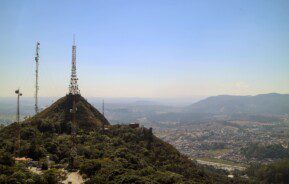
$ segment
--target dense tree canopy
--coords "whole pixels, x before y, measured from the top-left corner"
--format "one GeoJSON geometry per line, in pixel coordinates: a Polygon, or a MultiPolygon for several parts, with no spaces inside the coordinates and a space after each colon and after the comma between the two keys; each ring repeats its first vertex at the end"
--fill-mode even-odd
{"type": "Polygon", "coordinates": [[[265,145],[256,143],[255,144],[251,144],[241,150],[242,153],[248,158],[256,158],[260,160],[267,159],[280,159],[289,158],[289,150],[288,148],[284,148],[282,145],[278,144],[265,145]]]}
{"type": "Polygon", "coordinates": [[[285,159],[275,163],[267,165],[253,165],[246,170],[248,171],[246,171],[249,176],[255,179],[257,183],[272,184],[285,184],[289,183],[289,159],[285,159]]]}
{"type": "MultiPolygon", "coordinates": [[[[105,130],[101,127],[90,131],[79,128],[75,139],[75,143],[77,150],[77,155],[73,160],[73,168],[80,171],[86,178],[86,183],[159,183],[163,184],[180,183],[244,183],[245,181],[229,179],[224,175],[213,173],[208,173],[196,166],[194,162],[182,155],[172,146],[154,136],[151,129],[141,128],[134,128],[124,125],[109,125],[105,130]]],[[[52,165],[60,165],[65,168],[71,164],[71,158],[72,138],[70,134],[70,125],[56,122],[46,119],[42,119],[35,122],[26,122],[19,125],[13,124],[0,130],[0,145],[2,150],[0,158],[0,183],[12,183],[17,181],[21,183],[57,183],[64,177],[55,169],[46,170],[42,175],[33,174],[23,164],[15,163],[11,156],[15,153],[15,141],[17,126],[20,126],[21,143],[20,148],[16,155],[22,157],[29,157],[39,162],[40,167],[47,169],[46,157],[49,157],[52,165]]]]}

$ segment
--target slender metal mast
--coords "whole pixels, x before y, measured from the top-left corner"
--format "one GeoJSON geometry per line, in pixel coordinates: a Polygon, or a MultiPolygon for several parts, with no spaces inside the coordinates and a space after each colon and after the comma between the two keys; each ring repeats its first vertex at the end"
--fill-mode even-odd
{"type": "Polygon", "coordinates": [[[36,67],[35,74],[36,78],[35,85],[35,113],[36,115],[39,111],[38,104],[38,92],[39,88],[38,81],[38,76],[39,60],[39,56],[40,44],[38,41],[36,44],[36,54],[35,59],[36,67]]]}
{"type": "Polygon", "coordinates": [[[105,113],[105,111],[104,108],[105,110],[104,103],[104,99],[102,102],[102,113],[104,117],[105,113]]]}
{"type": "Polygon", "coordinates": [[[20,96],[22,96],[22,92],[21,94],[20,89],[16,89],[18,90],[15,90],[15,92],[17,95],[17,107],[16,122],[17,120],[16,125],[17,125],[16,128],[16,136],[15,147],[14,151],[15,155],[19,153],[20,147],[20,96]]]}
{"type": "Polygon", "coordinates": [[[17,95],[17,109],[16,118],[16,122],[19,123],[20,121],[20,104],[19,99],[20,101],[20,96],[22,96],[22,92],[21,94],[20,89],[16,89],[18,90],[15,90],[15,92],[17,95]]]}
{"type": "MultiPolygon", "coordinates": [[[[102,115],[105,116],[105,111],[104,102],[104,98],[102,101],[102,115]]],[[[103,122],[102,124],[102,130],[104,133],[105,130],[105,126],[103,122]]]]}

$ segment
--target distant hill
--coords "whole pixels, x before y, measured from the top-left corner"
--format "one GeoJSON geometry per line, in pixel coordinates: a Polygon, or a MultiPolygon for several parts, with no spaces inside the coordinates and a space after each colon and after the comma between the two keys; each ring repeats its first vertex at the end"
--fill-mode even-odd
{"type": "Polygon", "coordinates": [[[71,111],[73,107],[73,97],[75,100],[76,112],[76,116],[77,126],[82,129],[85,130],[92,130],[102,126],[103,125],[109,125],[109,123],[107,119],[93,106],[85,100],[82,96],[78,95],[75,96],[71,95],[65,95],[67,96],[61,98],[54,103],[50,106],[26,121],[29,122],[29,121],[33,123],[33,122],[47,119],[51,121],[57,122],[61,124],[64,124],[71,121],[71,111]]]}
{"type": "Polygon", "coordinates": [[[186,110],[196,113],[224,114],[244,113],[253,114],[269,114],[278,115],[289,114],[289,94],[283,94],[272,93],[268,94],[264,94],[253,96],[237,96],[225,95],[210,97],[193,104],[189,106],[186,110]]]}
{"type": "MultiPolygon", "coordinates": [[[[266,122],[278,121],[280,119],[279,115],[289,114],[289,94],[278,94],[272,93],[270,94],[266,94],[254,96],[234,96],[226,95],[211,97],[200,101],[189,106],[181,107],[161,105],[150,100],[138,99],[131,99],[126,103],[120,100],[112,101],[112,99],[105,101],[105,111],[106,117],[112,124],[121,123],[127,124],[133,122],[140,122],[145,125],[145,123],[170,122],[196,123],[200,122],[216,120],[244,120],[266,122]]],[[[8,99],[2,98],[0,101],[0,123],[9,124],[15,121],[15,114],[16,106],[15,99],[8,99]]],[[[61,119],[66,112],[62,110],[57,111],[61,99],[48,109],[54,108],[52,115],[56,117],[53,117],[46,113],[47,109],[38,115],[38,117],[47,118],[61,121],[61,119]]],[[[29,115],[34,114],[34,102],[32,98],[30,100],[26,99],[21,102],[21,108],[20,110],[22,117],[29,115]]],[[[96,107],[102,108],[102,99],[90,99],[89,101],[96,107]]],[[[47,106],[47,104],[51,104],[52,99],[42,99],[42,107],[47,106]]],[[[86,99],[82,99],[83,103],[89,109],[94,108],[87,105],[86,99]]],[[[98,112],[93,114],[102,114],[98,112]]],[[[93,121],[98,125],[97,121],[93,121]]],[[[90,115],[84,117],[91,117],[90,115]]],[[[78,109],[82,109],[83,106],[78,109]]],[[[94,109],[93,112],[97,112],[94,109]]]]}

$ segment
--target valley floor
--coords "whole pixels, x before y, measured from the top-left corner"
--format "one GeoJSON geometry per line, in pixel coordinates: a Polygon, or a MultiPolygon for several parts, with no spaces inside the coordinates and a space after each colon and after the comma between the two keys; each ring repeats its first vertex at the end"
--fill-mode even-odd
{"type": "MultiPolygon", "coordinates": [[[[276,152],[276,148],[285,150],[288,149],[289,142],[288,138],[289,134],[289,120],[282,122],[267,122],[265,123],[249,121],[222,121],[193,124],[177,124],[174,126],[168,126],[169,128],[154,127],[155,133],[160,138],[176,147],[181,152],[192,158],[199,160],[203,165],[205,162],[209,165],[214,164],[221,164],[232,165],[237,168],[240,167],[245,167],[253,163],[269,164],[274,162],[280,158],[255,158],[257,152],[254,147],[254,144],[262,146],[265,148],[271,146],[276,152]]],[[[270,156],[274,157],[274,154],[278,156],[279,152],[275,154],[273,150],[270,156]]]]}

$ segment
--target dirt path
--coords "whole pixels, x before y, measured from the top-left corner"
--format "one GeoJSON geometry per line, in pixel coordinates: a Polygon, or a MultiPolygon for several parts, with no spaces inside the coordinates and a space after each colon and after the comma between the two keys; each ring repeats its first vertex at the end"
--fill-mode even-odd
{"type": "Polygon", "coordinates": [[[32,172],[36,174],[42,174],[42,171],[38,169],[35,167],[28,167],[28,169],[32,172]]]}
{"type": "Polygon", "coordinates": [[[197,159],[197,161],[196,159],[197,163],[205,165],[209,165],[214,167],[217,168],[229,171],[239,170],[242,171],[243,171],[247,168],[240,166],[231,165],[220,163],[219,163],[208,161],[201,160],[197,159]]]}
{"type": "Polygon", "coordinates": [[[70,181],[71,183],[72,184],[80,184],[84,183],[84,181],[82,177],[79,173],[80,172],[70,172],[68,173],[67,174],[67,179],[62,182],[64,184],[69,184],[70,181]]]}

